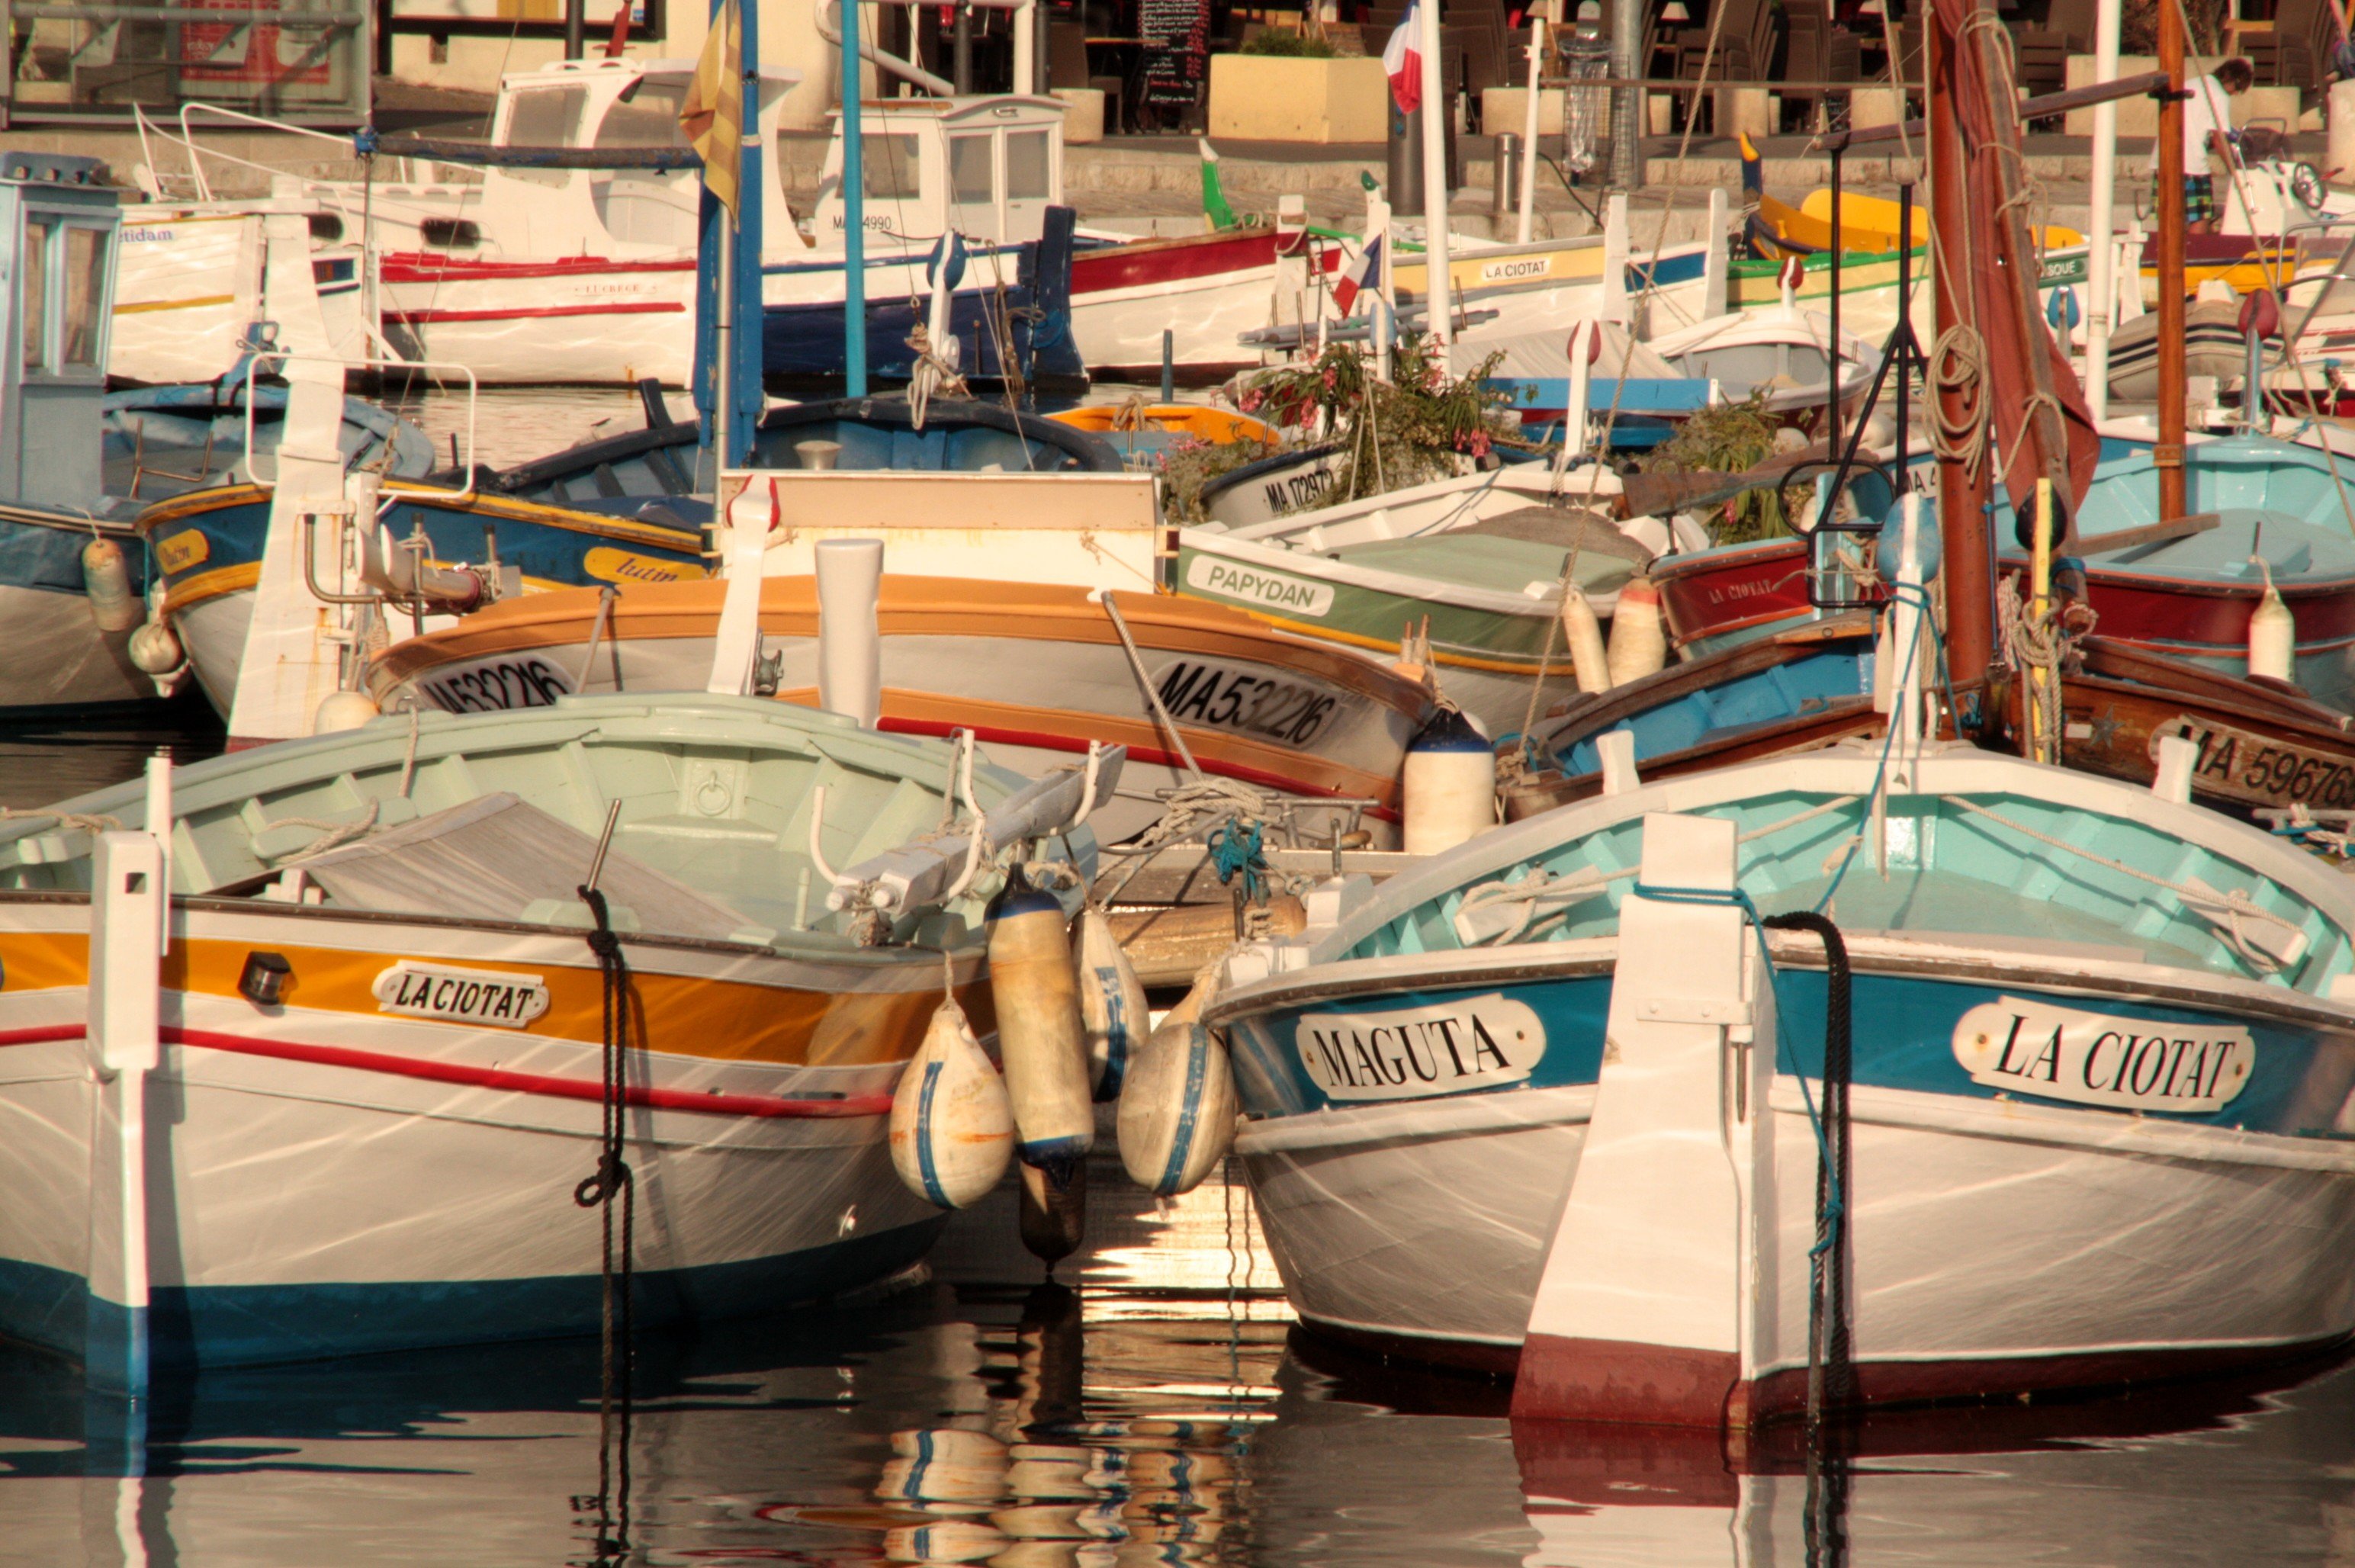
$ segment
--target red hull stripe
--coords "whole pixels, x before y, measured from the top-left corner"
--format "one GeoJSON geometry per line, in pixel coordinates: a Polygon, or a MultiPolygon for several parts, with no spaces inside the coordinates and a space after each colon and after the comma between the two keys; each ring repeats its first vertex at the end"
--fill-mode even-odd
{"type": "MultiPolygon", "coordinates": [[[[1078,252],[1072,261],[1071,291],[1075,303],[1085,303],[1087,295],[1130,288],[1209,282],[1226,277],[1231,283],[1254,281],[1250,274],[1273,267],[1276,258],[1273,229],[1257,229],[1240,235],[1177,241],[1144,241],[1135,246],[1113,246],[1078,252]]],[[[1317,253],[1317,270],[1328,273],[1339,269],[1343,249],[1337,243],[1326,242],[1317,253]]]]}
{"type": "MultiPolygon", "coordinates": [[[[602,1100],[602,1085],[592,1081],[406,1057],[350,1048],[268,1040],[215,1031],[165,1027],[159,1031],[164,1042],[474,1087],[595,1103],[602,1100]]],[[[799,1100],[756,1094],[699,1093],[679,1089],[632,1084],[625,1087],[626,1103],[648,1108],[769,1119],[832,1119],[889,1115],[892,1098],[883,1094],[851,1095],[838,1100],[799,1100]]],[[[82,1039],[85,1026],[63,1025],[0,1032],[0,1047],[82,1039]]]]}
{"type": "MultiPolygon", "coordinates": [[[[943,721],[913,720],[886,716],[876,726],[881,731],[947,738],[959,729],[971,731],[977,741],[1037,748],[1085,755],[1087,741],[1059,734],[990,726],[953,725],[943,721]]],[[[1307,797],[1334,795],[1338,793],[1249,765],[1198,758],[1205,771],[1307,797]]],[[[1183,760],[1167,750],[1131,744],[1126,748],[1129,758],[1167,766],[1183,767],[1183,760]]],[[[1365,814],[1384,821],[1399,821],[1399,813],[1391,807],[1369,807],[1365,814]]]]}
{"type": "Polygon", "coordinates": [[[694,272],[695,261],[623,262],[591,257],[539,262],[476,261],[420,253],[393,253],[382,258],[383,279],[389,283],[434,283],[463,280],[519,280],[694,272]]]}
{"type": "Polygon", "coordinates": [[[440,324],[649,314],[683,314],[687,307],[682,302],[654,302],[634,304],[613,303],[556,307],[485,310],[425,309],[390,312],[398,320],[415,326],[440,324]]]}

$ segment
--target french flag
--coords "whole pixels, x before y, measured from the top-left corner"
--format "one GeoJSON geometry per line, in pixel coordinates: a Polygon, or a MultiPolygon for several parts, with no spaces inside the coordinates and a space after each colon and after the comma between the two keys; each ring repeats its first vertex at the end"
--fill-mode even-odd
{"type": "Polygon", "coordinates": [[[1383,237],[1376,234],[1346,270],[1335,288],[1335,305],[1341,315],[1348,315],[1360,291],[1379,285],[1383,237]]]}
{"type": "Polygon", "coordinates": [[[1412,113],[1422,101],[1422,59],[1420,48],[1419,5],[1412,5],[1389,39],[1382,59],[1392,97],[1401,113],[1412,113]]]}

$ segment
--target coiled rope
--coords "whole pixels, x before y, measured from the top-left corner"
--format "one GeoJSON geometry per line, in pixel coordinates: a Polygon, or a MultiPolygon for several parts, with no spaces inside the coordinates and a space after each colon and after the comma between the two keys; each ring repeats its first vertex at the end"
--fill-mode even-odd
{"type": "Polygon", "coordinates": [[[1926,371],[1934,390],[1930,432],[1933,453],[1942,461],[1961,463],[1969,479],[1976,485],[1984,468],[1988,441],[1984,376],[1985,345],[1976,328],[1959,322],[1940,333],[1932,347],[1926,371]],[[1945,410],[1945,396],[1954,396],[1961,411],[1950,416],[1945,410]]]}

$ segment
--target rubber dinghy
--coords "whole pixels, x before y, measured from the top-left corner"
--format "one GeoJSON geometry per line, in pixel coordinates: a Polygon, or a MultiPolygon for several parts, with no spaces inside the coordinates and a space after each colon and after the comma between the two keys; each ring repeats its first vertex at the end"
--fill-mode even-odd
{"type": "Polygon", "coordinates": [[[2342,876],[2281,840],[2187,802],[2192,747],[2169,740],[2151,791],[1961,747],[1901,738],[1637,784],[1493,831],[1380,887],[1338,880],[1308,897],[1310,928],[1232,958],[1204,1018],[1226,1033],[1248,1122],[1236,1141],[1293,1304],[1312,1328],[1433,1360],[1518,1369],[1518,1413],[1740,1427],[1803,1404],[1812,1359],[1810,1253],[1819,1236],[1818,1127],[1847,1219],[1832,1253],[1847,1352],[1827,1389],[1833,1403],[2002,1396],[2243,1368],[2343,1340],[2355,1327],[2355,1153],[2342,1132],[2355,1066],[2355,902],[2342,876]],[[1761,937],[1743,908],[1768,918],[1825,911],[1846,950],[1833,966],[1817,933],[1778,927],[1761,937]]]}
{"type": "MultiPolygon", "coordinates": [[[[155,1364],[203,1366],[582,1333],[600,1327],[600,1221],[574,1200],[606,1153],[600,1119],[617,1115],[635,1186],[634,1311],[641,1328],[769,1310],[879,1281],[921,1258],[942,1218],[896,1178],[885,1136],[891,1089],[949,986],[980,1030],[991,1029],[983,907],[1000,882],[993,824],[941,836],[946,795],[1005,815],[1041,788],[984,765],[962,789],[954,747],[867,731],[837,716],[738,697],[572,699],[549,710],[464,718],[425,713],[217,759],[150,781],[81,797],[0,831],[0,1334],[79,1357],[123,1340],[122,1245],[144,1272],[155,1364]],[[111,1150],[95,1064],[157,1078],[144,1136],[111,1150]],[[145,1248],[106,1241],[108,1173],[144,1163],[145,1248]],[[583,884],[606,899],[632,1020],[615,1042],[583,884]],[[110,1008],[155,1007],[144,1062],[101,1061],[115,1033],[92,1009],[93,982],[110,1008]],[[900,889],[922,851],[967,875],[893,899],[867,869],[889,855],[900,889]],[[94,981],[92,922],[138,922],[135,942],[105,941],[106,978],[94,981]],[[140,853],[149,858],[135,890],[117,873],[140,853]],[[116,968],[144,954],[146,990],[116,968]]],[[[1080,828],[1052,850],[1092,863],[1093,838],[1080,828]]]]}

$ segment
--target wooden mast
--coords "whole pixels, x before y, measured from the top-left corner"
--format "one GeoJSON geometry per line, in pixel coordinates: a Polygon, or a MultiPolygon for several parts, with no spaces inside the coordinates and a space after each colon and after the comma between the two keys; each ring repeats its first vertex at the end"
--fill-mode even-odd
{"type": "Polygon", "coordinates": [[[2158,440],[2152,455],[2158,484],[2159,517],[2164,521],[2187,515],[2187,495],[2184,470],[2186,357],[2184,278],[2186,242],[2184,185],[2186,170],[2183,137],[2184,40],[2180,11],[2173,0],[2158,0],[2158,58],[2169,81],[2158,116],[2158,227],[2159,276],[2157,337],[2158,386],[2158,440]]]}
{"type": "MultiPolygon", "coordinates": [[[[1937,467],[1949,676],[1959,696],[1982,688],[1993,650],[1992,557],[1986,508],[1992,477],[1984,461],[1977,473],[1943,445],[1937,467]]],[[[1960,39],[1947,37],[1934,10],[1924,29],[1929,68],[1927,153],[1929,168],[1934,325],[1941,339],[1952,328],[1969,325],[1971,277],[1966,240],[1970,231],[1966,155],[1955,103],[1960,39]]],[[[1973,389],[1933,385],[1933,418],[1945,430],[1959,431],[1985,414],[1973,389]]]]}

